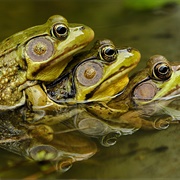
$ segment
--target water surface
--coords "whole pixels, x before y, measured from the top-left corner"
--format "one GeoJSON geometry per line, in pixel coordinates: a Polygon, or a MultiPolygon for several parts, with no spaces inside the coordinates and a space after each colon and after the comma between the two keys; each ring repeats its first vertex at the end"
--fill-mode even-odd
{"type": "MultiPolygon", "coordinates": [[[[144,67],[148,58],[155,54],[162,54],[169,60],[179,62],[180,54],[179,48],[180,46],[180,7],[176,6],[169,6],[159,9],[144,11],[137,11],[123,8],[123,3],[119,0],[104,1],[98,0],[87,1],[79,0],[41,0],[37,1],[33,0],[0,0],[0,19],[1,23],[0,30],[0,40],[1,40],[19,31],[32,26],[45,23],[49,16],[56,14],[60,14],[67,18],[69,22],[82,23],[87,25],[93,28],[95,32],[95,40],[99,39],[108,38],[112,40],[117,46],[130,46],[136,48],[141,52],[142,56],[141,62],[135,71],[144,67]]],[[[170,126],[167,130],[150,132],[140,131],[130,136],[125,136],[120,138],[115,146],[107,148],[99,146],[99,151],[95,156],[88,160],[75,163],[69,171],[63,174],[56,172],[50,173],[44,165],[30,161],[27,161],[23,158],[1,149],[0,178],[21,178],[25,177],[48,178],[84,178],[88,179],[105,178],[111,179],[128,178],[180,178],[180,174],[179,170],[180,162],[179,156],[180,150],[180,126],[170,126]]]]}

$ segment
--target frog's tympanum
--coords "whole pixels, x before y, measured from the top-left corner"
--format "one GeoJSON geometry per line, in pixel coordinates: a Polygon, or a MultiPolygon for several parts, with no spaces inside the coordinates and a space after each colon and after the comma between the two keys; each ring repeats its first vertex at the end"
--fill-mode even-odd
{"type": "Polygon", "coordinates": [[[103,102],[90,103],[84,104],[86,111],[77,115],[77,117],[73,120],[76,127],[82,132],[88,135],[97,137],[102,136],[101,140],[103,145],[111,145],[115,143],[117,138],[121,135],[131,134],[141,128],[146,129],[164,129],[168,127],[169,123],[173,120],[180,120],[179,111],[175,110],[167,106],[179,97],[180,97],[180,65],[170,65],[166,58],[160,55],[155,55],[150,58],[145,69],[137,73],[131,78],[129,83],[127,87],[122,94],[119,95],[107,103],[103,102]]]}
{"type": "Polygon", "coordinates": [[[57,80],[46,86],[49,98],[58,103],[62,103],[66,102],[71,104],[73,103],[84,103],[94,101],[106,101],[110,99],[120,91],[123,90],[129,81],[128,74],[138,63],[140,59],[140,52],[132,48],[125,48],[119,49],[115,47],[113,43],[109,40],[106,39],[104,40],[97,41],[90,51],[82,53],[75,57],[57,80]]]}
{"type": "Polygon", "coordinates": [[[65,18],[58,15],[56,15],[49,18],[45,24],[37,26],[27,29],[12,36],[6,39],[0,43],[0,101],[0,109],[12,109],[19,106],[23,104],[25,100],[23,90],[34,85],[39,81],[48,82],[55,80],[61,73],[71,59],[72,55],[84,47],[93,39],[94,33],[92,29],[88,27],[83,25],[73,24],[69,24],[65,18]]]}

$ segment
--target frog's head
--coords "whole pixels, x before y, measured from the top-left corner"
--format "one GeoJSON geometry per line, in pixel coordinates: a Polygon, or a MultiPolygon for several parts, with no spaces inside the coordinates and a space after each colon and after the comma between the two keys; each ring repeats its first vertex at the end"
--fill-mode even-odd
{"type": "Polygon", "coordinates": [[[94,37],[94,33],[92,29],[84,25],[80,24],[72,24],[68,23],[66,19],[59,15],[55,15],[50,17],[46,23],[42,25],[35,26],[20,32],[3,41],[1,46],[1,54],[6,54],[11,51],[15,49],[17,53],[16,60],[19,64],[20,68],[27,71],[27,79],[32,80],[51,81],[57,78],[61,73],[67,64],[71,59],[72,55],[87,45],[94,37]]]}
{"type": "Polygon", "coordinates": [[[117,49],[114,45],[110,40],[102,40],[96,42],[94,46],[88,53],[82,54],[78,56],[72,61],[73,65],[70,65],[68,71],[66,68],[63,74],[57,80],[50,84],[46,86],[49,97],[54,101],[59,103],[66,101],[78,103],[79,102],[86,102],[93,101],[108,100],[118,93],[118,92],[122,91],[129,81],[128,74],[138,63],[140,59],[140,52],[132,48],[117,49]]]}
{"type": "Polygon", "coordinates": [[[160,55],[153,55],[149,60],[147,64],[147,67],[140,73],[136,75],[136,79],[139,79],[139,82],[135,85],[133,90],[132,92],[132,96],[134,100],[137,104],[147,104],[151,102],[153,102],[157,100],[164,100],[166,101],[180,95],[180,65],[171,65],[165,57],[160,55]],[[141,76],[142,74],[146,74],[146,76],[141,76]]]}

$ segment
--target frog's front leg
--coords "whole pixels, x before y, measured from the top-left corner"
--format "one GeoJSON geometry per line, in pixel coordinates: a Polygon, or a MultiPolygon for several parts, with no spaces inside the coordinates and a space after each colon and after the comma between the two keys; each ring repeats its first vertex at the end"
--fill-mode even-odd
{"type": "Polygon", "coordinates": [[[129,124],[129,126],[134,126],[135,128],[139,127],[139,129],[148,130],[161,130],[166,129],[168,128],[170,124],[174,123],[178,123],[176,121],[172,121],[172,117],[170,116],[164,116],[164,117],[161,115],[153,115],[149,116],[148,114],[142,114],[142,111],[140,110],[131,110],[126,113],[120,116],[119,118],[119,122],[127,121],[126,124],[130,123],[129,124]]]}
{"type": "Polygon", "coordinates": [[[174,123],[175,122],[174,120],[173,122],[171,117],[166,117],[162,118],[164,117],[157,118],[151,117],[150,120],[144,119],[142,117],[142,129],[145,130],[161,130],[166,129],[168,128],[170,124],[174,123]]]}
{"type": "Polygon", "coordinates": [[[26,121],[27,121],[32,124],[35,124],[44,123],[48,125],[56,124],[70,118],[83,111],[84,111],[83,108],[78,107],[78,109],[76,104],[71,106],[69,104],[69,106],[64,103],[65,104],[59,104],[55,103],[49,99],[46,93],[39,84],[26,89],[27,103],[27,110],[25,113],[26,121]]]}

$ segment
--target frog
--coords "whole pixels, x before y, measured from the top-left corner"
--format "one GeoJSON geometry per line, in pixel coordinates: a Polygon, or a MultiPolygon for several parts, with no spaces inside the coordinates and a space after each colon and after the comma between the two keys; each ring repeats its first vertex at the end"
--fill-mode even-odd
{"type": "Polygon", "coordinates": [[[67,66],[59,77],[54,81],[50,83],[44,83],[26,89],[26,93],[28,101],[32,110],[29,114],[33,115],[34,112],[34,117],[30,117],[29,119],[28,114],[26,120],[31,123],[47,123],[53,124],[64,121],[85,110],[76,106],[79,102],[80,104],[84,103],[98,101],[106,101],[110,99],[127,85],[129,81],[128,74],[131,70],[135,68],[139,61],[141,56],[139,51],[131,47],[121,48],[116,48],[114,44],[110,39],[104,39],[96,41],[90,50],[84,51],[79,53],[73,57],[73,59],[67,66]]]}
{"type": "MultiPolygon", "coordinates": [[[[170,63],[164,56],[160,55],[155,55],[151,57],[150,57],[147,63],[147,67],[139,73],[132,78],[132,83],[135,85],[129,84],[132,88],[129,99],[128,106],[134,109],[140,110],[142,115],[151,117],[152,115],[160,113],[161,114],[163,113],[162,110],[166,112],[166,108],[169,109],[168,107],[171,102],[175,102],[180,96],[180,89],[179,85],[180,79],[180,67],[179,63],[170,63]],[[138,78],[141,77],[145,77],[141,79],[138,78]],[[145,73],[146,69],[148,71],[145,73]]],[[[146,121],[143,125],[143,128],[151,129],[152,128],[154,129],[152,122],[148,123],[149,125],[150,126],[146,126],[146,121]]],[[[170,120],[178,120],[178,119],[171,117],[174,118],[170,120]]],[[[167,114],[171,116],[170,112],[167,114]]],[[[128,96],[126,95],[124,94],[124,96],[128,96]]],[[[117,97],[117,101],[119,101],[118,99],[117,97]]]]}
{"type": "Polygon", "coordinates": [[[117,48],[111,40],[107,39],[97,40],[94,45],[90,50],[83,52],[74,57],[70,63],[59,78],[49,84],[46,85],[45,89],[49,98],[53,101],[60,104],[65,102],[68,104],[84,103],[98,101],[106,101],[110,99],[120,91],[121,91],[125,88],[129,81],[128,75],[136,66],[139,62],[141,56],[139,51],[131,47],[117,48]]]}
{"type": "Polygon", "coordinates": [[[180,88],[179,84],[180,80],[180,67],[179,63],[171,65],[169,61],[162,55],[155,55],[150,57],[147,63],[147,66],[142,70],[137,72],[130,77],[130,82],[124,90],[125,91],[107,102],[98,102],[83,104],[85,111],[76,115],[76,117],[71,122],[76,129],[89,136],[99,138],[102,145],[105,146],[109,146],[114,145],[119,137],[123,135],[130,135],[139,130],[139,129],[146,130],[153,130],[157,129],[160,130],[167,129],[169,125],[174,123],[178,123],[180,119],[179,114],[179,110],[173,109],[172,106],[168,107],[171,103],[177,101],[180,97],[180,88]]]}
{"type": "Polygon", "coordinates": [[[38,25],[19,32],[7,38],[0,43],[0,87],[1,91],[0,96],[0,110],[13,109],[25,104],[26,99],[24,90],[28,87],[34,86],[39,82],[50,82],[56,79],[61,73],[66,66],[70,61],[73,55],[86,46],[93,40],[94,36],[94,31],[89,27],[85,25],[81,24],[69,23],[63,16],[59,15],[54,15],[49,18],[46,23],[42,25],[38,25]]]}

